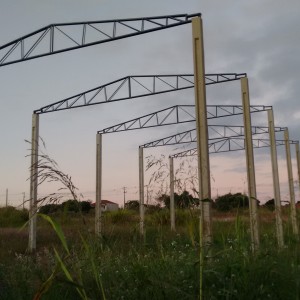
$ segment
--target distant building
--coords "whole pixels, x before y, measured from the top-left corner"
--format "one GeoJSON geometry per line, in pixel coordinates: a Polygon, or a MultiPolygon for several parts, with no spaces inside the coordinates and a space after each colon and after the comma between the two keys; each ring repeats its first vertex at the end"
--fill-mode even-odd
{"type": "MultiPolygon", "coordinates": [[[[117,211],[119,209],[119,205],[117,203],[107,200],[101,200],[101,205],[102,211],[117,211]]],[[[95,208],[96,203],[92,203],[91,206],[95,208]]]]}

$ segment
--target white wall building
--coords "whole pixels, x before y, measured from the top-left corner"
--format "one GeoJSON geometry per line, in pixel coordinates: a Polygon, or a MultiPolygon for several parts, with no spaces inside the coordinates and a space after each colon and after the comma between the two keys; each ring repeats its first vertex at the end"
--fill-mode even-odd
{"type": "Polygon", "coordinates": [[[101,200],[102,211],[117,211],[119,209],[119,205],[116,203],[106,200],[101,200]]]}

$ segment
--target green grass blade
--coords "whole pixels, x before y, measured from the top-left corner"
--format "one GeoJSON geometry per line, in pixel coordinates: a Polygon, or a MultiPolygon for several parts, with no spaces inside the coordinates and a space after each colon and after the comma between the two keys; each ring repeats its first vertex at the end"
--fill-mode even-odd
{"type": "Polygon", "coordinates": [[[98,273],[97,270],[95,262],[95,258],[93,253],[92,252],[91,248],[81,234],[80,235],[81,239],[84,247],[86,251],[87,252],[91,263],[92,269],[97,286],[99,291],[101,291],[103,299],[106,300],[106,298],[104,290],[102,283],[102,282],[98,273]]]}
{"type": "Polygon", "coordinates": [[[50,223],[60,240],[64,248],[69,255],[70,253],[65,237],[65,236],[61,228],[61,226],[50,217],[48,215],[42,214],[37,214],[40,216],[48,222],[50,223]]]}
{"type": "Polygon", "coordinates": [[[48,279],[44,282],[36,294],[35,293],[34,300],[36,300],[41,299],[42,295],[46,293],[49,289],[53,283],[54,279],[55,281],[55,276],[57,272],[57,271],[56,267],[55,269],[51,274],[48,279]]]}
{"type": "Polygon", "coordinates": [[[56,249],[54,247],[54,250],[55,256],[59,265],[66,277],[70,284],[77,286],[76,288],[76,289],[78,293],[82,299],[88,299],[86,294],[82,286],[80,287],[78,287],[78,284],[75,282],[74,281],[71,275],[63,261],[60,256],[56,249]]]}

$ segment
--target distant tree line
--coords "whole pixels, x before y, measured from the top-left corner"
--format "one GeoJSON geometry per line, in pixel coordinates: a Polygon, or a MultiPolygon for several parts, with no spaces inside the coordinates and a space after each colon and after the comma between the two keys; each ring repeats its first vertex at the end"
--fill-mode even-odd
{"type": "MultiPolygon", "coordinates": [[[[195,198],[186,191],[185,191],[181,194],[174,193],[174,200],[175,208],[177,208],[181,209],[193,207],[199,205],[199,199],[195,198]]],[[[150,204],[145,204],[145,208],[149,211],[158,210],[162,208],[163,207],[170,208],[170,195],[164,194],[161,195],[154,200],[158,201],[156,205],[150,204]]],[[[128,200],[125,205],[125,209],[134,210],[139,210],[139,201],[137,200],[128,200]]]]}
{"type": "MultiPolygon", "coordinates": [[[[139,211],[139,209],[140,203],[139,205],[139,200],[128,200],[125,204],[125,209],[130,210],[139,211]]],[[[149,211],[156,211],[161,209],[160,204],[152,205],[154,204],[146,204],[144,205],[148,212],[149,211]]]]}
{"type": "Polygon", "coordinates": [[[213,202],[212,200],[212,207],[220,211],[229,211],[235,208],[248,208],[249,206],[249,197],[241,193],[237,193],[233,194],[232,193],[228,193],[217,197],[213,202]]]}
{"type": "MultiPolygon", "coordinates": [[[[246,195],[239,193],[232,194],[228,192],[227,194],[219,196],[215,200],[211,200],[212,208],[221,211],[229,211],[235,208],[244,208],[249,207],[249,199],[246,195]]],[[[180,194],[174,193],[174,200],[175,208],[182,209],[190,208],[194,208],[198,207],[200,203],[199,198],[193,197],[188,191],[184,191],[180,194]]],[[[164,194],[157,198],[157,201],[167,208],[171,207],[170,206],[170,196],[165,194],[164,194]]]]}
{"type": "Polygon", "coordinates": [[[54,213],[57,212],[76,212],[74,213],[81,212],[87,213],[93,208],[90,201],[83,201],[71,200],[72,199],[65,201],[60,204],[55,204],[53,203],[44,205],[39,208],[39,213],[48,214],[54,213]]]}
{"type": "MultiPolygon", "coordinates": [[[[226,212],[237,208],[249,208],[249,200],[248,196],[241,193],[228,193],[223,195],[222,195],[211,201],[213,209],[226,212]]],[[[47,204],[39,208],[39,212],[45,214],[49,214],[57,212],[82,212],[87,213],[93,208],[90,201],[86,201],[68,200],[58,204],[47,204]]],[[[174,204],[176,209],[182,209],[195,208],[199,207],[200,202],[199,198],[193,197],[188,191],[184,191],[180,194],[174,193],[174,204]]],[[[153,211],[158,210],[164,207],[170,209],[170,195],[163,194],[156,198],[157,203],[156,205],[150,204],[149,205],[145,204],[146,209],[149,211],[153,211]]],[[[130,200],[125,203],[125,209],[139,211],[139,200],[130,200]]],[[[264,204],[264,206],[272,210],[274,209],[274,199],[271,199],[264,204]]],[[[260,201],[256,200],[258,205],[260,201]]]]}
{"type": "MultiPolygon", "coordinates": [[[[245,208],[249,207],[249,199],[247,196],[240,193],[230,194],[232,193],[228,193],[222,196],[218,196],[215,200],[211,200],[212,208],[221,211],[229,211],[232,209],[240,207],[241,208],[245,208]]],[[[180,194],[174,192],[174,204],[176,209],[182,209],[195,208],[199,207],[200,202],[199,198],[193,197],[188,191],[184,191],[180,194]]],[[[163,194],[156,198],[157,203],[156,208],[157,209],[164,207],[170,209],[170,195],[163,194]]],[[[139,209],[139,201],[135,200],[131,200],[126,203],[125,206],[126,209],[137,210],[139,209]]],[[[144,205],[149,209],[154,209],[154,205],[144,205]]]]}
{"type": "MultiPolygon", "coordinates": [[[[175,208],[182,209],[197,207],[199,204],[199,199],[194,197],[187,191],[184,191],[180,194],[174,193],[174,202],[175,208]]],[[[164,206],[168,208],[170,208],[170,195],[164,194],[161,195],[161,196],[156,199],[156,200],[164,206]]]]}

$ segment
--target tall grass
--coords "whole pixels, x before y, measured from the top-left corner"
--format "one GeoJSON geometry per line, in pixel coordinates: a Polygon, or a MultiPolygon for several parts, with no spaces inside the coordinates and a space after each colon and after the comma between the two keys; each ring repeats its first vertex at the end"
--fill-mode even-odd
{"type": "MultiPolygon", "coordinates": [[[[48,243],[42,235],[49,236],[51,226],[44,222],[40,222],[40,235],[43,241],[35,255],[29,255],[16,251],[10,260],[0,262],[0,299],[32,299],[36,295],[41,295],[41,299],[176,299],[197,299],[199,295],[199,246],[197,220],[187,212],[182,212],[187,221],[179,225],[176,233],[170,233],[169,224],[154,224],[158,215],[148,215],[149,220],[145,241],[141,243],[138,232],[135,228],[137,213],[124,211],[107,214],[102,239],[95,239],[93,232],[89,232],[89,224],[93,222],[93,214],[88,214],[86,225],[82,225],[80,216],[70,215],[72,222],[62,224],[61,234],[65,237],[64,245],[59,237],[50,239],[48,243]],[[49,286],[40,293],[43,287],[54,271],[56,271],[49,286]]],[[[276,240],[271,230],[272,223],[262,222],[262,249],[256,256],[252,255],[250,241],[248,220],[241,213],[233,218],[214,220],[214,244],[210,258],[204,258],[203,279],[203,299],[298,299],[300,294],[299,288],[300,280],[300,253],[299,245],[295,240],[287,238],[287,247],[279,251],[276,248],[276,240]]],[[[58,223],[62,220],[62,216],[54,215],[54,222],[58,223]]],[[[284,233],[289,233],[286,225],[284,233]]]]}
{"type": "MultiPolygon", "coordinates": [[[[94,216],[91,212],[83,218],[81,214],[58,213],[50,217],[42,216],[43,221],[39,220],[38,237],[38,248],[36,254],[28,254],[17,246],[19,238],[10,231],[10,239],[6,243],[9,259],[4,259],[3,252],[0,262],[0,299],[162,299],[198,299],[199,295],[203,299],[300,299],[300,252],[298,241],[292,237],[287,220],[284,227],[287,239],[286,247],[279,251],[276,247],[275,228],[271,212],[264,212],[261,218],[262,246],[260,251],[255,255],[251,252],[248,210],[239,210],[226,215],[213,214],[217,217],[213,222],[214,240],[209,257],[202,252],[199,236],[198,212],[178,210],[176,214],[176,232],[170,232],[170,218],[168,209],[146,213],[146,233],[144,239],[140,239],[138,228],[138,213],[133,211],[121,211],[104,214],[103,236],[95,238],[93,229],[94,216]]],[[[59,181],[77,197],[75,186],[69,181],[70,177],[56,170],[56,163],[44,155],[38,163],[46,163],[40,174],[42,180],[47,181],[47,174],[59,181]]],[[[57,198],[54,194],[50,198],[41,199],[40,204],[57,198]]],[[[3,232],[1,231],[1,246],[3,246],[3,232]]]]}

